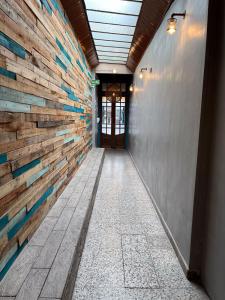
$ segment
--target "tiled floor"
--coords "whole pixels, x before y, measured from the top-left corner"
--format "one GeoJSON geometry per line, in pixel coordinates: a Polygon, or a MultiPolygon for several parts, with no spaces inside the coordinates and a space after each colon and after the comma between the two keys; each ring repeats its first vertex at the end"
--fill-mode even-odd
{"type": "Polygon", "coordinates": [[[9,271],[0,283],[0,300],[36,300],[61,299],[73,258],[73,256],[78,244],[82,228],[89,205],[100,168],[104,151],[98,148],[90,151],[75,175],[48,214],[32,238],[14,263],[9,271]]]}
{"type": "Polygon", "coordinates": [[[183,300],[192,299],[208,299],[202,290],[186,280],[177,258],[160,222],[149,197],[127,152],[123,151],[115,151],[107,150],[98,190],[80,266],[73,296],[73,300],[83,299],[87,300],[108,299],[169,299],[174,300],[179,299],[183,300]]]}

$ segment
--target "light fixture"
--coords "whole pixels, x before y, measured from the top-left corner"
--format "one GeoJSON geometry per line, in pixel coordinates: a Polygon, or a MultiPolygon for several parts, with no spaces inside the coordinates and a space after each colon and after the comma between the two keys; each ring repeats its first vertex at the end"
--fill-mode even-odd
{"type": "Polygon", "coordinates": [[[170,35],[171,34],[175,33],[176,30],[177,18],[175,18],[175,16],[178,17],[183,17],[183,19],[184,19],[186,15],[186,11],[183,13],[173,13],[169,19],[168,18],[167,25],[167,31],[170,35]]]}
{"type": "Polygon", "coordinates": [[[116,74],[117,72],[117,70],[115,69],[113,69],[113,74],[116,74]]]}
{"type": "Polygon", "coordinates": [[[134,87],[132,83],[129,88],[129,91],[132,92],[134,91],[134,87]]]}
{"type": "Polygon", "coordinates": [[[139,75],[139,78],[142,79],[143,79],[143,71],[147,71],[147,68],[141,68],[139,75]]]}

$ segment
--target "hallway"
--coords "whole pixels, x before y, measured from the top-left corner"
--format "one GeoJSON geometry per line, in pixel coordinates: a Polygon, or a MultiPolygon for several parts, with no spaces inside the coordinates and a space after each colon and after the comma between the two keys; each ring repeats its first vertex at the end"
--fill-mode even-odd
{"type": "Polygon", "coordinates": [[[0,0],[0,300],[131,300],[135,299],[172,300],[225,300],[225,141],[224,137],[225,119],[225,1],[198,0],[0,0]]]}
{"type": "Polygon", "coordinates": [[[171,245],[162,226],[144,186],[127,152],[120,150],[106,150],[105,158],[92,214],[76,282],[73,299],[108,299],[165,299],[169,300],[182,299],[202,300],[208,298],[201,289],[186,279],[171,245]]]}

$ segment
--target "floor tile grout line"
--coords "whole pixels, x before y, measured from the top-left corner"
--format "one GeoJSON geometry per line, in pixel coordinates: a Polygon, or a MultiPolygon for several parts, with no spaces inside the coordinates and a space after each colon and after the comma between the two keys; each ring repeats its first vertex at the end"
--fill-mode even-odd
{"type": "MultiPolygon", "coordinates": [[[[45,279],[44,284],[42,286],[39,296],[39,298],[42,292],[46,282],[49,274],[51,270],[51,266],[52,267],[59,252],[59,248],[60,249],[65,236],[67,232],[68,228],[75,213],[78,205],[80,203],[81,199],[80,199],[83,193],[83,191],[76,206],[74,209],[74,210],[69,223],[66,229],[65,230],[64,234],[60,243],[60,246],[59,246],[53,261],[49,270],[48,274],[45,279]]],[[[33,263],[32,267],[34,265],[33,263]]],[[[86,182],[85,185],[86,187],[86,182]]]]}
{"type": "Polygon", "coordinates": [[[94,206],[99,183],[101,177],[102,171],[105,156],[105,152],[104,150],[101,154],[99,164],[100,162],[99,167],[97,175],[94,186],[93,187],[92,195],[90,200],[88,206],[82,226],[79,239],[73,257],[69,272],[64,288],[63,293],[61,299],[64,300],[72,299],[77,276],[81,259],[85,245],[89,224],[94,206]]]}
{"type": "MultiPolygon", "coordinates": [[[[58,254],[62,244],[65,236],[67,232],[69,226],[74,215],[79,202],[80,202],[80,199],[83,193],[84,192],[82,192],[77,203],[76,208],[75,206],[74,210],[67,227],[64,231],[64,233],[61,241],[57,251],[55,255],[50,268],[49,267],[49,271],[47,275],[40,291],[39,296],[40,297],[46,282],[52,267],[58,254]]],[[[36,261],[37,261],[36,259],[32,266],[33,267],[36,261]]],[[[61,217],[61,215],[63,211],[63,209],[60,215],[61,217]]],[[[54,229],[50,232],[52,233],[54,230],[54,229]]],[[[85,189],[86,184],[86,182],[84,187],[85,189]]],[[[64,209],[66,206],[65,204],[64,209]]],[[[47,240],[46,241],[47,243],[47,240]]]]}

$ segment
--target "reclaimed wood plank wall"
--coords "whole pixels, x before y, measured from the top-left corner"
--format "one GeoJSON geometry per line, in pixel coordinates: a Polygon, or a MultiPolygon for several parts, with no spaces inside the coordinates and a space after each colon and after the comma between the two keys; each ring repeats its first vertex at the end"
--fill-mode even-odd
{"type": "Polygon", "coordinates": [[[43,218],[59,196],[81,163],[91,146],[91,74],[83,53],[60,3],[55,0],[0,0],[0,7],[0,279],[3,277],[17,256],[39,225],[43,218]]]}

